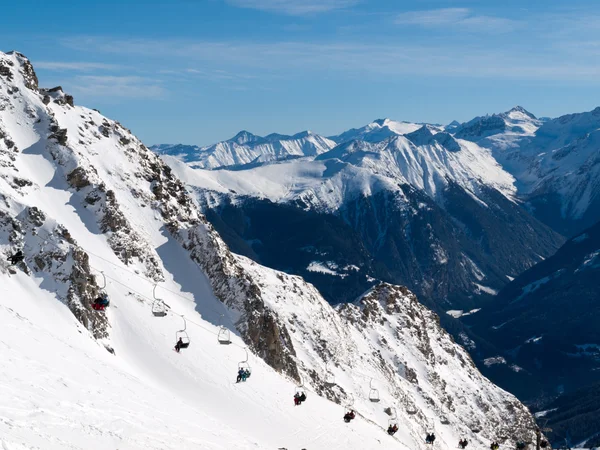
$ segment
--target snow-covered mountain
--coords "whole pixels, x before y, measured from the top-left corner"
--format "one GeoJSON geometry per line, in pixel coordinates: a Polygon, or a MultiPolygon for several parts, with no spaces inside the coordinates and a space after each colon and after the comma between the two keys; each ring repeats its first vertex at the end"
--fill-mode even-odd
{"type": "Polygon", "coordinates": [[[507,113],[477,118],[459,127],[454,136],[473,141],[491,150],[496,160],[517,179],[518,196],[525,201],[536,217],[566,236],[576,234],[600,220],[600,107],[590,112],[566,115],[555,119],[539,120],[522,108],[517,107],[507,113]]]}
{"type": "Polygon", "coordinates": [[[265,137],[257,136],[246,131],[242,131],[233,138],[207,147],[190,146],[181,144],[175,145],[162,144],[150,148],[159,154],[172,156],[197,168],[213,169],[262,163],[306,156],[315,156],[331,149],[335,144],[332,140],[306,131],[291,136],[276,134],[271,134],[265,137]]]}
{"type": "Polygon", "coordinates": [[[491,151],[426,125],[403,135],[395,135],[380,142],[349,141],[317,156],[252,166],[234,170],[201,170],[174,157],[162,157],[193,192],[209,219],[236,251],[272,267],[301,275],[317,285],[331,302],[349,301],[373,284],[374,279],[405,284],[431,305],[448,309],[481,306],[479,302],[499,290],[507,281],[554,251],[562,242],[561,238],[530,216],[515,199],[514,179],[492,157],[491,151]]]}
{"type": "Polygon", "coordinates": [[[453,447],[460,437],[467,437],[473,446],[489,446],[490,441],[530,440],[533,418],[522,404],[481,376],[468,355],[440,326],[436,315],[422,306],[407,288],[379,283],[354,303],[333,309],[313,287],[301,278],[266,268],[232,253],[200,212],[173,171],[121,125],[92,110],[74,105],[74,99],[60,89],[40,90],[32,65],[19,53],[0,54],[0,252],[3,258],[22,249],[25,259],[14,267],[0,267],[0,354],[5,364],[0,376],[4,394],[0,400],[0,441],[6,449],[138,449],[268,449],[275,448],[424,449],[423,434],[434,430],[442,447],[453,447]],[[101,290],[109,295],[110,305],[105,312],[91,308],[101,290]],[[237,368],[250,365],[253,373],[247,382],[235,384],[237,368]],[[171,350],[178,336],[189,337],[190,345],[179,354],[171,350]],[[300,389],[309,395],[305,404],[294,407],[291,396],[300,389]],[[341,419],[348,407],[357,411],[357,418],[347,425],[341,419]],[[389,423],[398,423],[400,430],[393,438],[384,432],[389,423]],[[232,344],[220,345],[217,338],[225,333],[232,344]]]}
{"type": "Polygon", "coordinates": [[[406,122],[400,122],[389,119],[378,119],[363,127],[351,129],[336,136],[331,136],[330,139],[339,144],[351,141],[358,140],[369,142],[380,142],[392,137],[404,135],[416,131],[424,125],[421,124],[406,122]]]}

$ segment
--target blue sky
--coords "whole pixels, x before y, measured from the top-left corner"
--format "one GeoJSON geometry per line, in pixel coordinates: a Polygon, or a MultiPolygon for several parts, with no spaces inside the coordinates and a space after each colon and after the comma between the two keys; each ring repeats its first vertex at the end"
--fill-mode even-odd
{"type": "Polygon", "coordinates": [[[600,2],[545,0],[516,1],[386,0],[152,0],[54,1],[36,0],[4,4],[0,27],[1,50],[19,50],[31,59],[43,86],[60,85],[75,96],[76,103],[102,110],[105,115],[120,121],[148,144],[171,143],[207,144],[230,137],[243,128],[258,134],[293,133],[307,129],[328,136],[379,118],[442,123],[467,120],[481,114],[504,111],[519,103],[538,116],[553,116],[592,109],[600,104],[600,2]]]}

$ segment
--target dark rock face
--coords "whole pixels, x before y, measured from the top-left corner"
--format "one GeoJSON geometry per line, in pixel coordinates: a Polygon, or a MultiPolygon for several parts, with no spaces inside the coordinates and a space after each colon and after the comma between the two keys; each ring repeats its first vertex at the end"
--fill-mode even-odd
{"type": "Polygon", "coordinates": [[[49,137],[49,139],[53,139],[57,141],[60,145],[66,146],[67,144],[68,139],[67,134],[67,129],[65,128],[60,128],[56,125],[52,125],[50,129],[51,133],[49,137]]]}
{"type": "Polygon", "coordinates": [[[600,427],[600,382],[593,385],[565,395],[548,405],[545,409],[551,410],[544,415],[543,419],[552,430],[548,436],[554,448],[572,447],[577,443],[586,441],[586,448],[600,448],[600,436],[597,435],[597,431],[600,427]]]}
{"type": "Polygon", "coordinates": [[[350,301],[370,287],[375,279],[408,286],[428,306],[439,312],[453,308],[476,308],[493,297],[484,291],[474,297],[477,283],[492,292],[501,288],[509,281],[507,275],[515,277],[539,260],[539,255],[549,256],[564,240],[533,218],[522,208],[491,188],[480,193],[485,205],[475,200],[461,188],[451,184],[445,192],[443,208],[425,195],[407,186],[403,187],[405,200],[399,201],[396,195],[388,192],[358,199],[345,205],[338,215],[307,212],[300,206],[274,204],[267,201],[249,200],[236,204],[226,203],[218,209],[207,210],[207,216],[233,250],[270,267],[300,275],[317,286],[326,298],[333,303],[350,301]],[[312,261],[333,262],[334,275],[309,270],[312,261]]]}
{"type": "Polygon", "coordinates": [[[13,76],[9,63],[9,61],[5,61],[3,60],[1,61],[0,62],[0,76],[5,77],[8,81],[12,81],[13,80],[13,76]]]}
{"type": "Polygon", "coordinates": [[[500,373],[493,375],[495,381],[519,394],[524,400],[533,401],[558,395],[559,389],[568,392],[600,380],[600,374],[597,369],[600,361],[600,303],[598,293],[598,278],[600,274],[600,223],[570,240],[551,257],[539,263],[515,279],[500,292],[495,303],[477,316],[466,321],[473,326],[473,331],[500,349],[505,357],[514,361],[528,373],[529,384],[512,380],[500,373]]]}
{"type": "Polygon", "coordinates": [[[506,124],[503,118],[499,115],[491,115],[477,118],[457,128],[454,137],[461,139],[470,139],[482,137],[487,135],[500,133],[506,130],[506,124]]]}
{"type": "Polygon", "coordinates": [[[29,60],[22,55],[20,55],[21,65],[21,73],[23,76],[25,82],[25,86],[29,89],[38,92],[38,79],[33,67],[29,60]]]}

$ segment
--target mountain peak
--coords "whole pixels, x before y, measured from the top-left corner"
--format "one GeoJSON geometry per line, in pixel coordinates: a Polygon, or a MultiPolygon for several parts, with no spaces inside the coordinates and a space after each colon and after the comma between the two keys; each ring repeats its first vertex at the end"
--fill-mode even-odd
{"type": "Polygon", "coordinates": [[[242,130],[233,137],[234,138],[229,139],[229,142],[234,142],[240,145],[246,144],[249,143],[256,142],[262,139],[261,137],[253,134],[248,131],[244,130],[242,130]]]}
{"type": "Polygon", "coordinates": [[[376,124],[380,126],[384,126],[390,119],[386,118],[382,119],[377,119],[372,122],[374,124],[376,124]]]}
{"type": "Polygon", "coordinates": [[[519,113],[528,116],[529,118],[537,120],[536,116],[531,113],[521,106],[517,105],[505,113],[506,115],[510,115],[513,113],[519,113]]]}
{"type": "Polygon", "coordinates": [[[314,134],[310,130],[307,130],[300,132],[292,136],[293,139],[301,139],[305,138],[314,134]]]}

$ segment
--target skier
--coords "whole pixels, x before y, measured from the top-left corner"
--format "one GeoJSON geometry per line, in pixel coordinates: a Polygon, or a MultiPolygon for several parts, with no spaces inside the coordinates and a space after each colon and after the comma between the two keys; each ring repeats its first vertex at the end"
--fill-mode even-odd
{"type": "Polygon", "coordinates": [[[307,398],[305,393],[303,392],[302,392],[299,399],[302,404],[303,402],[306,401],[306,397],[307,398]]]}
{"type": "Polygon", "coordinates": [[[497,442],[493,442],[490,446],[490,449],[493,450],[499,450],[500,447],[498,443],[497,442]]]}
{"type": "Polygon", "coordinates": [[[301,405],[300,395],[301,394],[297,392],[294,396],[294,402],[295,406],[297,406],[301,405]]]}
{"type": "Polygon", "coordinates": [[[251,375],[251,373],[249,369],[245,369],[244,372],[244,380],[242,381],[246,381],[251,375]]]}
{"type": "Polygon", "coordinates": [[[434,444],[436,438],[434,433],[428,433],[426,437],[426,443],[432,445],[434,444]]]}
{"type": "Polygon", "coordinates": [[[465,439],[461,439],[458,444],[459,448],[464,449],[467,447],[468,443],[469,442],[465,439]]]}
{"type": "Polygon", "coordinates": [[[390,436],[392,436],[398,431],[398,427],[397,424],[392,424],[394,425],[389,425],[388,429],[387,431],[390,436]]]}
{"type": "Polygon", "coordinates": [[[179,353],[181,348],[182,348],[183,344],[182,338],[180,337],[177,342],[175,346],[175,351],[179,353]]]}
{"type": "Polygon", "coordinates": [[[20,250],[19,249],[16,253],[8,257],[7,260],[12,264],[10,265],[15,265],[23,261],[24,259],[24,255],[22,251],[20,250]]]}
{"type": "Polygon", "coordinates": [[[344,416],[344,420],[347,424],[348,423],[355,418],[355,414],[354,410],[351,410],[345,414],[344,416]]]}

